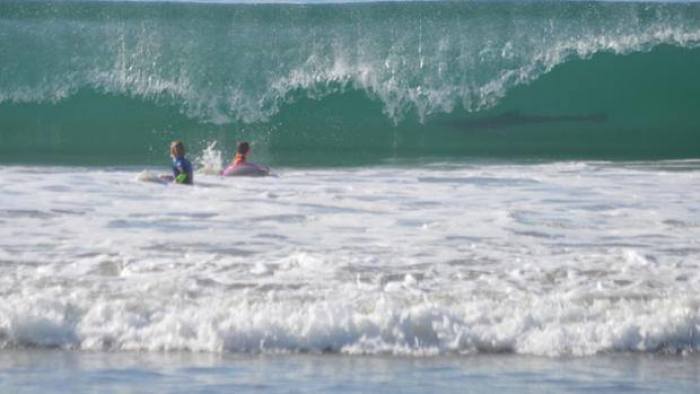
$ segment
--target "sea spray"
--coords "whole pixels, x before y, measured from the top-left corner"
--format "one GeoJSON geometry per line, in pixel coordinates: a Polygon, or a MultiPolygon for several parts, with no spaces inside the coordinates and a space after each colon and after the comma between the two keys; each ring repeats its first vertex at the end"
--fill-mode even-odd
{"type": "Polygon", "coordinates": [[[208,175],[219,175],[223,167],[222,152],[216,148],[217,142],[215,141],[208,144],[204,150],[197,157],[195,162],[200,173],[208,175]]]}

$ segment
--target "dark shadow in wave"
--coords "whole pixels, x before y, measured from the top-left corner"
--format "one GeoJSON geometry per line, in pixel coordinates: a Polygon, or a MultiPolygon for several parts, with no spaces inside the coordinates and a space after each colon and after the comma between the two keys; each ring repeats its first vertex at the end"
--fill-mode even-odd
{"type": "Polygon", "coordinates": [[[453,120],[449,122],[452,127],[468,131],[484,129],[502,129],[502,128],[553,123],[605,123],[608,119],[608,114],[597,113],[582,115],[550,115],[522,114],[516,111],[513,111],[493,116],[476,119],[463,119],[453,120]]]}

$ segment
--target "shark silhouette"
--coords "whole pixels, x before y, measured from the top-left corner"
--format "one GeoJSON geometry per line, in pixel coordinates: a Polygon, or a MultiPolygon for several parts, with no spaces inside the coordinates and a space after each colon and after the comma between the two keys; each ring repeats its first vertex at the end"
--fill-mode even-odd
{"type": "Polygon", "coordinates": [[[582,115],[550,115],[522,114],[516,111],[508,112],[494,116],[477,119],[465,119],[449,121],[453,127],[465,130],[492,129],[498,129],[516,126],[553,123],[601,123],[607,121],[608,117],[607,114],[597,113],[582,115]]]}

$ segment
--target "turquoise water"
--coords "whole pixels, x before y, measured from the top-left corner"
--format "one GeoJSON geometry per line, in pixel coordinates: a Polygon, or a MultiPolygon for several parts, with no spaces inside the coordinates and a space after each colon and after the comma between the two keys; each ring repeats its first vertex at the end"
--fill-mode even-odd
{"type": "Polygon", "coordinates": [[[274,165],[372,164],[398,158],[437,158],[658,159],[699,157],[700,51],[700,4],[597,3],[583,2],[441,2],[292,5],[278,4],[208,4],[176,3],[4,1],[0,5],[0,139],[0,161],[91,164],[130,164],[161,163],[171,139],[181,138],[195,152],[214,142],[229,155],[236,140],[252,140],[259,159],[274,165]]]}

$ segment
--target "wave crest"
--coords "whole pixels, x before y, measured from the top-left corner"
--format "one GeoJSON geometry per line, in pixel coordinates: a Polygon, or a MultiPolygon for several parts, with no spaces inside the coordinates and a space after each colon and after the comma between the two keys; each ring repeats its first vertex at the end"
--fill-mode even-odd
{"type": "Polygon", "coordinates": [[[12,55],[3,60],[0,102],[56,102],[87,88],[176,106],[191,119],[217,124],[266,122],[301,96],[316,100],[351,89],[364,91],[382,104],[385,115],[396,124],[412,112],[422,121],[432,114],[453,112],[457,107],[476,112],[496,105],[513,87],[531,82],[571,58],[587,58],[602,51],[618,54],[649,50],[661,44],[695,48],[700,40],[700,6],[689,4],[650,5],[646,4],[536,4],[431,3],[346,5],[294,7],[279,5],[260,8],[232,5],[225,6],[185,4],[89,4],[81,10],[73,3],[54,5],[51,11],[41,10],[41,4],[25,5],[12,3],[2,5],[6,22],[0,25],[0,32],[8,38],[0,49],[12,55]]]}

